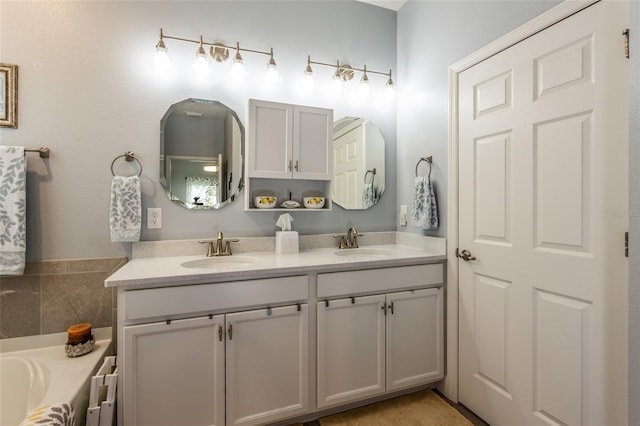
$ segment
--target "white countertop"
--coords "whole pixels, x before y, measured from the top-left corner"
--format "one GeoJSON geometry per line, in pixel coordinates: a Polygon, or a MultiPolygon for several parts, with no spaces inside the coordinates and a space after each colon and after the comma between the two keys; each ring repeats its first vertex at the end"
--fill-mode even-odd
{"type": "Polygon", "coordinates": [[[231,256],[236,263],[228,263],[220,267],[192,268],[181,266],[184,262],[207,258],[202,255],[135,258],[105,280],[105,287],[141,287],[203,283],[208,283],[275,276],[302,274],[321,272],[411,265],[430,262],[438,262],[446,259],[446,250],[444,243],[436,246],[418,247],[396,244],[369,245],[356,249],[319,248],[303,250],[296,254],[277,255],[271,251],[242,252],[231,256]],[[360,249],[363,255],[357,254],[360,249]]]}

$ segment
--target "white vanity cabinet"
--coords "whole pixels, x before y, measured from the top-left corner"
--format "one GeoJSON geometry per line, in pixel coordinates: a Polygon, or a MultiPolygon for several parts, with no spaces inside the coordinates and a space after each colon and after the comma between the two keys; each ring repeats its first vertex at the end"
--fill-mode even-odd
{"type": "Polygon", "coordinates": [[[442,287],[412,289],[411,287],[442,282],[442,264],[323,274],[318,275],[318,296],[331,296],[346,293],[356,294],[369,292],[384,284],[392,289],[406,287],[410,290],[381,294],[333,299],[328,298],[317,302],[317,333],[318,408],[326,408],[440,380],[444,375],[444,340],[442,287]]]}
{"type": "MultiPolygon", "coordinates": [[[[264,275],[253,270],[205,283],[195,278],[176,284],[166,280],[119,286],[118,291],[118,424],[129,426],[149,426],[254,425],[283,424],[336,410],[339,406],[363,404],[374,398],[390,397],[397,391],[420,388],[444,377],[443,346],[443,298],[444,272],[442,263],[407,263],[400,266],[388,260],[383,267],[365,269],[354,263],[305,268],[298,266],[288,274],[276,274],[271,263],[264,275]]],[[[295,256],[296,264],[304,261],[303,256],[295,256]]],[[[139,273],[141,260],[131,273],[139,273]]]]}
{"type": "Polygon", "coordinates": [[[249,125],[247,157],[248,177],[261,178],[319,180],[332,180],[332,160],[333,110],[250,99],[249,103],[248,120],[249,125]]]}
{"type": "Polygon", "coordinates": [[[121,371],[119,396],[121,424],[139,426],[259,425],[266,424],[305,413],[309,410],[309,360],[308,303],[308,276],[295,276],[213,284],[205,284],[121,291],[118,299],[123,313],[120,320],[123,324],[119,351],[121,371]],[[243,310],[243,306],[268,305],[279,302],[285,306],[243,310]],[[202,314],[206,309],[228,313],[202,314]],[[155,318],[165,314],[169,319],[159,321],[155,318]],[[175,316],[192,316],[183,319],[175,316]]]}
{"type": "Polygon", "coordinates": [[[204,317],[129,326],[123,328],[124,359],[118,363],[126,367],[121,397],[124,393],[124,415],[122,424],[143,426],[210,425],[221,426],[225,424],[225,343],[220,334],[224,328],[224,316],[216,316],[212,318],[204,317]]]}
{"type": "Polygon", "coordinates": [[[227,425],[248,425],[263,424],[305,413],[309,410],[308,304],[300,305],[227,314],[226,375],[227,382],[226,397],[226,405],[227,425]]]}

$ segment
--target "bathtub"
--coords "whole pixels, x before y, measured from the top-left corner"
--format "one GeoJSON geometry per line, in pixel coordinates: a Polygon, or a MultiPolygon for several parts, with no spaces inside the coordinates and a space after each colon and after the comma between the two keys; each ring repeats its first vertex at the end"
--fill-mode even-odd
{"type": "Polygon", "coordinates": [[[74,408],[77,425],[84,425],[89,395],[90,378],[101,365],[105,356],[111,354],[111,343],[112,329],[109,327],[92,330],[97,347],[90,353],[76,358],[67,357],[64,351],[64,344],[67,338],[67,332],[0,340],[0,426],[18,426],[32,410],[46,404],[70,403],[74,408]]]}

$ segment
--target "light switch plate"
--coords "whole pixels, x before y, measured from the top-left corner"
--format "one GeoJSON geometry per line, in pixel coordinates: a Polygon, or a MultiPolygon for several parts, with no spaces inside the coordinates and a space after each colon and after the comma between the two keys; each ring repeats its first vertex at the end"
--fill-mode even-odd
{"type": "Polygon", "coordinates": [[[400,205],[399,220],[399,224],[402,226],[406,226],[407,224],[407,205],[400,205]]]}

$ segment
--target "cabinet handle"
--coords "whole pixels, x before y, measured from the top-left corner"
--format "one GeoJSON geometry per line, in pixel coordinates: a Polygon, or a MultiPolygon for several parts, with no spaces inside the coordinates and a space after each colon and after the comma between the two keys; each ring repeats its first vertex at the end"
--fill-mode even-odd
{"type": "Polygon", "coordinates": [[[223,328],[220,324],[219,326],[218,333],[219,341],[222,341],[223,339],[223,328]]]}
{"type": "Polygon", "coordinates": [[[381,308],[383,310],[385,317],[387,314],[387,308],[386,304],[383,303],[383,304],[381,308]]]}
{"type": "Polygon", "coordinates": [[[291,172],[292,170],[292,160],[289,160],[288,167],[288,171],[291,172]]]}
{"type": "Polygon", "coordinates": [[[392,316],[394,313],[394,302],[391,302],[391,305],[390,303],[389,308],[392,316]]]}
{"type": "Polygon", "coordinates": [[[299,171],[299,162],[300,161],[296,160],[295,167],[295,171],[299,171]]]}
{"type": "Polygon", "coordinates": [[[229,340],[232,340],[232,324],[229,324],[228,331],[229,340]]]}

